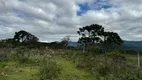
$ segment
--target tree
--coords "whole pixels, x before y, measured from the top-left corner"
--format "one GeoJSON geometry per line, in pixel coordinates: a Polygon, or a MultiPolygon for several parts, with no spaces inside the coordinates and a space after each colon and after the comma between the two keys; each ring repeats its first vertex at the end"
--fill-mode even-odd
{"type": "Polygon", "coordinates": [[[38,41],[39,39],[35,36],[30,33],[23,30],[22,30],[18,32],[15,32],[15,34],[13,40],[15,44],[25,44],[29,45],[29,46],[34,44],[36,45],[38,41]],[[35,44],[35,43],[36,43],[36,44],[35,44]]]}
{"type": "Polygon", "coordinates": [[[8,47],[6,48],[11,47],[12,47],[13,39],[11,38],[6,39],[0,40],[0,47],[5,48],[3,47],[8,47]]]}
{"type": "Polygon", "coordinates": [[[15,32],[15,34],[13,40],[16,42],[21,42],[19,43],[28,42],[38,42],[39,39],[35,36],[30,33],[23,30],[22,30],[18,32],[15,32]]]}
{"type": "Polygon", "coordinates": [[[83,48],[83,52],[85,52],[85,47],[92,45],[98,44],[98,43],[102,42],[102,39],[101,38],[103,34],[104,30],[104,29],[101,25],[95,24],[91,24],[93,25],[82,27],[84,28],[79,28],[79,31],[76,32],[83,37],[79,38],[78,43],[80,43],[83,48]]]}
{"type": "Polygon", "coordinates": [[[69,40],[70,42],[70,36],[66,36],[61,40],[61,44],[65,47],[69,46],[68,45],[69,40]]]}
{"type": "Polygon", "coordinates": [[[93,44],[102,42],[101,36],[102,38],[104,30],[104,28],[102,26],[95,24],[91,24],[93,25],[82,27],[84,28],[79,28],[79,31],[76,32],[83,37],[79,38],[79,41],[77,41],[85,46],[92,45],[93,45],[93,44]]]}
{"type": "Polygon", "coordinates": [[[106,44],[113,44],[120,45],[124,42],[122,40],[117,33],[111,32],[105,32],[103,27],[101,25],[95,24],[91,24],[93,25],[83,27],[78,29],[80,30],[76,32],[80,35],[81,35],[81,38],[79,38],[78,43],[80,43],[83,48],[86,49],[84,48],[91,45],[106,44]]]}
{"type": "Polygon", "coordinates": [[[103,44],[106,48],[107,50],[109,48],[114,49],[118,48],[123,42],[123,41],[117,33],[113,32],[104,32],[104,40],[103,44]]]}

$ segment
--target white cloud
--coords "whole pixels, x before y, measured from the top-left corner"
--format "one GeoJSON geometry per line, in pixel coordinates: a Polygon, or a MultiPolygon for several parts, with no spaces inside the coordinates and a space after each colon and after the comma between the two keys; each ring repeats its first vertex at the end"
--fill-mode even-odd
{"type": "Polygon", "coordinates": [[[100,0],[100,2],[96,2],[96,0],[0,0],[0,38],[4,38],[13,37],[15,31],[24,30],[28,31],[40,38],[41,41],[55,41],[59,40],[65,36],[67,35],[71,35],[72,40],[77,40],[78,36],[79,35],[75,32],[79,29],[77,28],[88,25],[95,23],[100,24],[104,26],[106,30],[114,31],[118,32],[123,39],[130,40],[142,40],[142,11],[142,1],[140,0],[100,0]],[[86,2],[89,7],[91,9],[87,11],[80,16],[77,15],[77,11],[81,9],[78,4],[85,4],[86,2]],[[109,8],[103,8],[104,5],[111,5],[111,7],[109,8]],[[96,7],[98,7],[101,9],[96,10],[96,7]]]}

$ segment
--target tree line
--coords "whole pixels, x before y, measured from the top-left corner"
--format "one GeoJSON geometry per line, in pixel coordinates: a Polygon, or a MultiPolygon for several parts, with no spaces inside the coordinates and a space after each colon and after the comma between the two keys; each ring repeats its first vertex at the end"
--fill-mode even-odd
{"type": "MultiPolygon", "coordinates": [[[[113,45],[117,46],[121,45],[123,42],[123,41],[120,37],[116,32],[108,32],[103,29],[105,28],[100,25],[96,24],[91,24],[93,25],[86,26],[78,29],[80,30],[76,32],[81,36],[78,40],[79,46],[83,48],[84,49],[89,46],[99,46],[97,45],[106,46],[104,47],[109,46],[115,46],[113,45]]],[[[34,35],[26,31],[22,30],[21,30],[17,32],[16,31],[14,37],[10,39],[1,40],[1,44],[5,42],[6,43],[11,44],[15,46],[27,46],[36,47],[49,45],[50,46],[60,48],[58,47],[62,48],[66,48],[68,45],[68,41],[70,40],[70,36],[65,36],[62,40],[61,42],[53,42],[49,43],[39,42],[39,38],[38,38],[34,35]]]]}

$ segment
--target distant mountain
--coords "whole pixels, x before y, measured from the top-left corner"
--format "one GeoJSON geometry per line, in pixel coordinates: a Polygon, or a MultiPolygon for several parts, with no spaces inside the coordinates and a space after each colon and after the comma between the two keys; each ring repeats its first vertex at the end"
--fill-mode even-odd
{"type": "Polygon", "coordinates": [[[122,46],[123,49],[126,50],[134,50],[140,52],[138,51],[142,52],[142,41],[124,41],[123,45],[122,46]]]}
{"type": "MultiPolygon", "coordinates": [[[[124,50],[130,50],[141,51],[142,53],[142,41],[124,41],[123,45],[120,47],[124,50]]],[[[69,42],[68,46],[69,45],[70,46],[77,47],[78,45],[78,43],[76,42],[69,42]]]]}
{"type": "Polygon", "coordinates": [[[80,44],[79,43],[70,41],[68,44],[68,46],[76,47],[80,44]]]}
{"type": "Polygon", "coordinates": [[[124,45],[127,45],[137,47],[142,47],[142,41],[124,41],[124,45]]]}

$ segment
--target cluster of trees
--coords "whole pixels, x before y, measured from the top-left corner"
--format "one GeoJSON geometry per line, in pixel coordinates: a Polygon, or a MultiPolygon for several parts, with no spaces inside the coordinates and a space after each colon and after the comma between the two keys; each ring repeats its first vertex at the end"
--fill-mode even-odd
{"type": "MultiPolygon", "coordinates": [[[[110,45],[108,46],[113,45],[120,45],[124,42],[123,41],[119,36],[117,33],[113,32],[106,32],[102,26],[97,24],[93,24],[88,26],[86,26],[78,29],[80,30],[76,32],[80,35],[81,35],[81,38],[79,38],[78,43],[80,43],[80,46],[84,47],[84,48],[89,46],[92,45],[90,46],[99,45],[104,45],[102,46],[110,45]]],[[[39,40],[36,36],[31,34],[32,33],[30,33],[26,31],[22,30],[18,32],[15,32],[14,38],[10,39],[3,40],[2,42],[5,42],[9,44],[9,43],[14,45],[17,46],[22,45],[26,46],[25,45],[29,46],[36,47],[40,45],[46,45],[63,48],[63,47],[66,48],[67,48],[68,44],[68,43],[70,40],[70,36],[66,36],[62,39],[60,43],[58,42],[53,42],[49,44],[39,42],[39,40]]]]}
{"type": "Polygon", "coordinates": [[[3,40],[0,41],[1,47],[13,47],[22,46],[33,47],[37,47],[38,45],[38,43],[39,39],[35,36],[30,33],[23,30],[19,30],[21,31],[15,32],[14,38],[11,38],[3,40]]]}
{"type": "Polygon", "coordinates": [[[22,30],[21,30],[17,32],[16,31],[14,37],[12,38],[7,39],[3,40],[0,41],[1,47],[12,47],[25,46],[31,48],[36,48],[48,46],[51,48],[57,49],[62,48],[67,48],[69,40],[70,40],[70,36],[66,36],[60,41],[62,42],[50,42],[52,43],[39,42],[39,39],[34,35],[26,31],[22,30]]]}
{"type": "Polygon", "coordinates": [[[93,24],[88,26],[86,26],[78,29],[80,30],[76,32],[80,35],[81,35],[81,38],[79,38],[78,43],[80,43],[83,48],[84,46],[84,48],[89,46],[100,45],[107,47],[105,46],[109,47],[107,46],[118,46],[122,44],[123,42],[123,41],[117,33],[113,32],[106,32],[102,26],[97,24],[93,24]]]}

